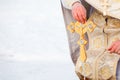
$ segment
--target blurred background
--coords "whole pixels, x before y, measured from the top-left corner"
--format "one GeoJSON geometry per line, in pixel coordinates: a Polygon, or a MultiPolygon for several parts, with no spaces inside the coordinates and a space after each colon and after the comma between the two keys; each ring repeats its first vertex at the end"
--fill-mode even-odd
{"type": "Polygon", "coordinates": [[[60,2],[59,0],[0,0],[0,80],[78,80],[78,79],[74,71],[74,66],[72,62],[69,54],[69,50],[66,32],[63,19],[61,7],[60,2]]]}

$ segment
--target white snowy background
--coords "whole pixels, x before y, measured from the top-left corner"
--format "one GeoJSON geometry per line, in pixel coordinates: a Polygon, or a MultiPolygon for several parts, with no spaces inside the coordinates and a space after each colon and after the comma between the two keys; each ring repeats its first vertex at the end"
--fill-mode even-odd
{"type": "Polygon", "coordinates": [[[78,79],[74,71],[74,66],[71,60],[69,53],[69,49],[68,45],[66,32],[65,28],[61,9],[60,2],[59,0],[0,0],[0,80],[78,80],[78,79]]]}

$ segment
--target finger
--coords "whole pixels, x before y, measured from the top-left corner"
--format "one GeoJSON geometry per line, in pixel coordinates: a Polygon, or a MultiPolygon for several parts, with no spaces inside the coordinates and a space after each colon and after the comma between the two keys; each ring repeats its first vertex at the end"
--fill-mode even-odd
{"type": "Polygon", "coordinates": [[[77,20],[80,22],[82,22],[80,11],[80,8],[79,7],[77,8],[76,9],[77,20]]]}
{"type": "Polygon", "coordinates": [[[119,56],[120,54],[120,49],[118,52],[119,56]]]}
{"type": "Polygon", "coordinates": [[[86,22],[86,18],[83,17],[84,24],[86,22]]]}
{"type": "Polygon", "coordinates": [[[81,18],[82,23],[85,23],[86,17],[86,11],[83,6],[82,6],[79,11],[80,14],[78,14],[82,16],[80,16],[81,18]]]}
{"type": "Polygon", "coordinates": [[[115,42],[113,43],[112,44],[108,49],[110,51],[115,44],[115,42]]]}
{"type": "Polygon", "coordinates": [[[77,9],[76,7],[76,12],[75,12],[77,20],[77,21],[82,22],[82,19],[79,17],[82,15],[78,14],[81,12],[79,12],[80,10],[79,6],[77,9]]]}
{"type": "Polygon", "coordinates": [[[86,23],[86,19],[84,19],[85,24],[86,23]]]}
{"type": "Polygon", "coordinates": [[[82,22],[82,21],[78,14],[77,13],[78,19],[78,20],[81,24],[82,22]]]}
{"type": "Polygon", "coordinates": [[[117,46],[115,50],[116,54],[120,49],[120,47],[118,43],[117,46]]]}
{"type": "Polygon", "coordinates": [[[86,21],[87,20],[82,17],[83,21],[84,24],[86,21]]]}
{"type": "Polygon", "coordinates": [[[114,45],[113,43],[108,49],[110,51],[114,45]]]}
{"type": "Polygon", "coordinates": [[[110,52],[114,52],[115,48],[115,44],[113,44],[109,50],[110,52]]]}
{"type": "Polygon", "coordinates": [[[110,51],[111,52],[115,52],[115,51],[118,46],[119,45],[115,44],[114,45],[110,51]]]}
{"type": "Polygon", "coordinates": [[[85,12],[83,12],[82,14],[81,12],[82,22],[83,23],[85,23],[85,12]]]}
{"type": "Polygon", "coordinates": [[[76,11],[74,10],[73,9],[72,14],[75,20],[79,21],[79,19],[76,11]]]}
{"type": "Polygon", "coordinates": [[[79,10],[79,15],[78,15],[81,22],[82,23],[84,23],[84,19],[82,15],[81,10],[79,10]]]}
{"type": "Polygon", "coordinates": [[[120,55],[120,49],[116,54],[120,55]]]}

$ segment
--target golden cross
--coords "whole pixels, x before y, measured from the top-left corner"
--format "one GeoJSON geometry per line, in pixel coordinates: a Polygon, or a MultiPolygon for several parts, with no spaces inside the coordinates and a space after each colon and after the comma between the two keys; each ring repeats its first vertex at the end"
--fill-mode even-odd
{"type": "Polygon", "coordinates": [[[108,0],[103,0],[102,4],[101,4],[103,7],[103,15],[105,16],[107,13],[108,8],[110,5],[108,2],[108,0]]]}
{"type": "Polygon", "coordinates": [[[84,39],[86,38],[84,37],[86,32],[89,31],[91,32],[95,29],[96,25],[91,21],[89,21],[84,24],[82,24],[78,22],[75,23],[71,22],[69,26],[68,24],[68,27],[67,27],[70,32],[74,33],[75,32],[79,34],[80,38],[77,43],[80,45],[80,60],[83,62],[85,62],[87,58],[85,47],[85,46],[87,43],[88,42],[84,39]]]}

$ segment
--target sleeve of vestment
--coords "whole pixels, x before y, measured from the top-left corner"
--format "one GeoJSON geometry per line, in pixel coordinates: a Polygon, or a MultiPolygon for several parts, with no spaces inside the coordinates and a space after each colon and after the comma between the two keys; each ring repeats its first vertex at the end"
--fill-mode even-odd
{"type": "Polygon", "coordinates": [[[68,9],[72,9],[72,4],[76,2],[82,2],[79,0],[61,0],[62,3],[64,7],[68,9]]]}

